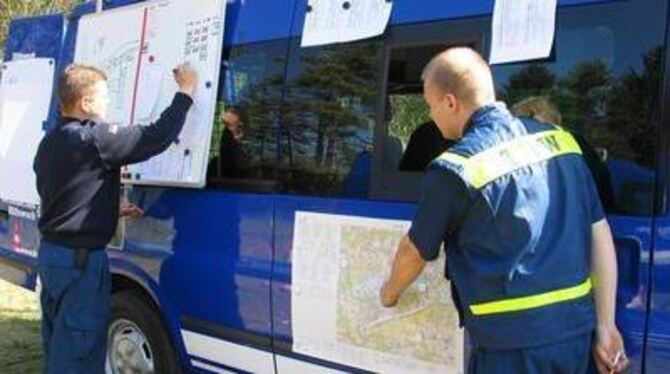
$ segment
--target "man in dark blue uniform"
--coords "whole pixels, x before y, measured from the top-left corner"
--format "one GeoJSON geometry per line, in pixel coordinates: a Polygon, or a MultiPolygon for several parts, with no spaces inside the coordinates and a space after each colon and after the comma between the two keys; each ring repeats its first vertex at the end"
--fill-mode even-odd
{"type": "Polygon", "coordinates": [[[556,127],[529,119],[523,121],[511,114],[503,103],[497,103],[490,68],[476,52],[467,48],[452,48],[435,57],[424,70],[424,94],[433,119],[445,138],[459,141],[430,164],[424,180],[419,206],[408,235],[400,241],[389,280],[381,287],[380,296],[383,306],[393,307],[402,293],[419,275],[426,263],[438,257],[441,244],[446,242],[447,272],[455,289],[455,299],[473,343],[469,369],[470,373],[580,373],[589,370],[591,351],[600,372],[621,371],[627,363],[621,337],[615,325],[616,260],[611,235],[590,173],[582,158],[579,146],[569,133],[556,127]]]}
{"type": "Polygon", "coordinates": [[[38,257],[38,269],[42,285],[41,296],[45,373],[104,373],[110,298],[110,278],[105,247],[114,234],[119,215],[121,166],[144,161],[166,150],[177,137],[183,127],[196,85],[197,77],[193,69],[185,64],[174,69],[174,76],[180,90],[175,96],[172,103],[153,125],[120,127],[104,121],[108,99],[106,77],[100,70],[89,66],[71,65],[64,70],[59,82],[58,93],[61,105],[61,118],[56,128],[47,134],[40,144],[34,163],[38,191],[41,198],[41,216],[39,222],[42,239],[38,257]]]}

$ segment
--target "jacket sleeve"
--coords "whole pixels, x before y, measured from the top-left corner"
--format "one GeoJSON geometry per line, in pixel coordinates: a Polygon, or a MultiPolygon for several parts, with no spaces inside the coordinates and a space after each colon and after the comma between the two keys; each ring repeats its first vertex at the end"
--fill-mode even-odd
{"type": "Polygon", "coordinates": [[[451,239],[459,225],[465,218],[470,198],[470,194],[463,181],[452,172],[436,168],[429,168],[422,182],[419,203],[409,233],[409,237],[425,261],[434,261],[439,255],[440,247],[445,240],[451,239]]]}
{"type": "Polygon", "coordinates": [[[97,124],[94,128],[94,141],[104,165],[110,169],[145,161],[163,152],[176,140],[184,125],[188,111],[194,102],[187,94],[177,93],[169,107],[165,109],[158,120],[149,126],[133,125],[124,127],[106,123],[97,124]]]}

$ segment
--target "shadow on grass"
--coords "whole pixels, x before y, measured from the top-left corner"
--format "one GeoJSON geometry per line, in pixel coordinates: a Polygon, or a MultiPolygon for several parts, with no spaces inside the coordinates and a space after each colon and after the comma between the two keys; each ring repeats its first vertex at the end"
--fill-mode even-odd
{"type": "Polygon", "coordinates": [[[40,332],[40,321],[18,317],[7,317],[0,314],[0,373],[6,374],[13,373],[24,373],[29,374],[36,373],[40,373],[41,369],[42,350],[40,332]]]}

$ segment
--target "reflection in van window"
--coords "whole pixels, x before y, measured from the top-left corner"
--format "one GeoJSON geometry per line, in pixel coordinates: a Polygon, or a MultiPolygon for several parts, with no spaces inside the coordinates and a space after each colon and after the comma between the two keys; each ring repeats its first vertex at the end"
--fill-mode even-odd
{"type": "Polygon", "coordinates": [[[288,92],[280,137],[281,150],[278,177],[285,192],[323,196],[365,197],[372,165],[372,141],[378,101],[378,84],[381,67],[381,44],[375,41],[369,42],[326,46],[315,48],[302,48],[296,43],[293,47],[288,69],[289,73],[288,92]]]}

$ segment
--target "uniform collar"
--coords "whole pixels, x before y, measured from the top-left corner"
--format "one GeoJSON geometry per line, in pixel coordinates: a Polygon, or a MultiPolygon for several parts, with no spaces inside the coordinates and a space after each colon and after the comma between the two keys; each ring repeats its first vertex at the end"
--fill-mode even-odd
{"type": "Polygon", "coordinates": [[[505,103],[500,101],[498,101],[493,103],[483,106],[474,112],[465,128],[464,135],[473,130],[480,125],[490,124],[498,119],[502,117],[506,117],[510,115],[509,111],[505,103]]]}
{"type": "Polygon", "coordinates": [[[81,119],[73,117],[67,116],[62,116],[60,117],[59,118],[59,124],[63,125],[64,124],[72,123],[73,122],[77,122],[81,123],[82,121],[81,119]]]}
{"type": "Polygon", "coordinates": [[[89,125],[93,126],[97,123],[99,123],[102,121],[98,118],[90,119],[85,119],[67,116],[61,116],[59,120],[59,125],[62,126],[73,123],[76,123],[82,126],[86,126],[89,125]]]}

